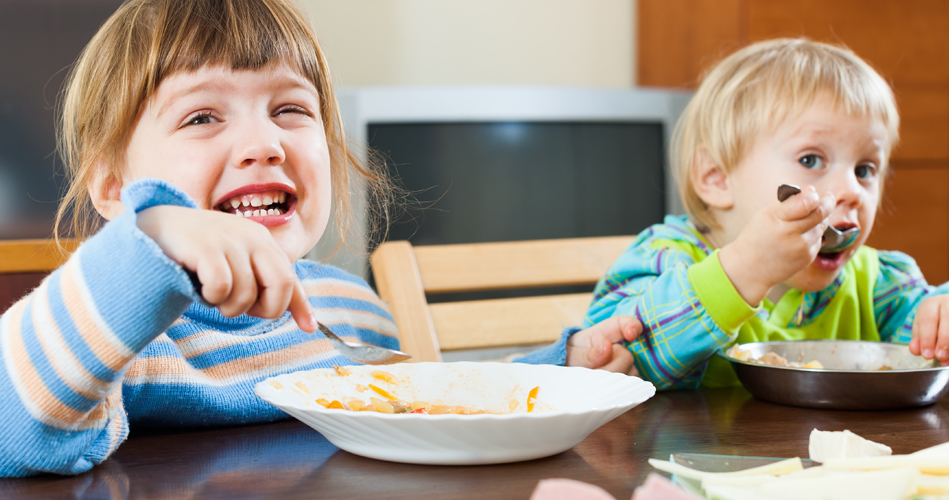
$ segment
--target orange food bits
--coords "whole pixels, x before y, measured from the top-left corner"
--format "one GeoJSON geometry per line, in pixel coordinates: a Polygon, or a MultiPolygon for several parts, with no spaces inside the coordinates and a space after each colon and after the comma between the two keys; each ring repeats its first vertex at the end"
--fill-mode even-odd
{"type": "Polygon", "coordinates": [[[528,395],[527,402],[527,412],[531,412],[533,411],[539,386],[530,390],[528,395]]]}
{"type": "Polygon", "coordinates": [[[379,371],[372,371],[371,374],[374,378],[385,381],[391,384],[395,385],[399,385],[399,379],[391,374],[385,372],[379,371]]]}
{"type": "Polygon", "coordinates": [[[332,400],[326,407],[330,409],[345,409],[343,405],[337,400],[332,400]]]}
{"type": "Polygon", "coordinates": [[[349,375],[351,373],[349,369],[343,367],[337,366],[334,365],[333,368],[336,372],[338,375],[343,376],[349,375]]]}
{"type": "Polygon", "coordinates": [[[295,383],[296,386],[307,394],[310,394],[310,392],[306,385],[301,381],[299,381],[295,383]]]}
{"type": "Polygon", "coordinates": [[[380,395],[388,399],[393,400],[397,399],[386,391],[372,384],[369,384],[369,388],[371,389],[380,395]]]}

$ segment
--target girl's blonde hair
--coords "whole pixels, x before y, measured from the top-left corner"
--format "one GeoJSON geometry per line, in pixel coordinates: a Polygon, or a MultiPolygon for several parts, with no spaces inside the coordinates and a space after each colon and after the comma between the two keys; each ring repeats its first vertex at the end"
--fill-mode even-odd
{"type": "MultiPolygon", "coordinates": [[[[59,144],[69,187],[56,215],[55,236],[59,240],[61,224],[71,216],[73,233],[81,239],[90,236],[102,222],[92,204],[88,190],[89,182],[97,175],[107,175],[114,179],[122,179],[127,145],[141,109],[165,78],[180,72],[194,71],[206,66],[222,66],[237,70],[257,70],[274,63],[288,64],[312,83],[320,96],[320,110],[330,154],[334,215],[339,234],[344,236],[354,220],[352,194],[354,181],[363,183],[376,211],[385,211],[392,183],[381,170],[365,165],[347,145],[326,61],[314,33],[304,15],[288,0],[130,0],[121,6],[104,24],[84,49],[69,76],[62,99],[59,144]],[[95,172],[104,165],[106,172],[95,172]]],[[[379,217],[370,217],[371,222],[380,221],[379,217]]]]}
{"type": "Polygon", "coordinates": [[[899,117],[893,93],[885,81],[865,62],[848,49],[802,39],[776,39],[750,45],[728,56],[709,71],[677,123],[670,142],[670,164],[686,209],[693,221],[701,228],[717,227],[706,205],[695,191],[691,175],[699,156],[703,154],[726,172],[735,168],[759,134],[773,130],[782,121],[803,111],[817,99],[827,95],[835,107],[849,115],[880,119],[888,130],[883,174],[890,153],[898,140],[899,117]]]}

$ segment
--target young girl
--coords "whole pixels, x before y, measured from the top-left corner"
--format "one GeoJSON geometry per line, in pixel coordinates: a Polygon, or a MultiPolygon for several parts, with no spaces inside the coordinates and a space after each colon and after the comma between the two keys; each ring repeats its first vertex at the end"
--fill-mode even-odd
{"type": "Polygon", "coordinates": [[[910,342],[914,352],[948,361],[949,333],[939,334],[939,349],[933,348],[937,331],[949,332],[949,301],[945,287],[928,287],[914,261],[903,253],[874,250],[863,245],[872,230],[890,154],[898,138],[898,115],[892,91],[876,72],[849,50],[803,40],[772,40],[751,45],[724,59],[707,75],[678,123],[670,148],[672,164],[689,216],[668,216],[664,223],[645,230],[599,282],[586,321],[590,324],[618,314],[633,314],[643,321],[644,333],[629,345],[640,373],[661,388],[732,385],[738,382],[728,362],[712,354],[728,345],[772,340],[835,339],[910,342]],[[861,236],[844,249],[821,250],[821,236],[829,224],[843,230],[858,227],[861,236]],[[782,203],[775,198],[780,184],[796,184],[806,189],[782,203]]]}
{"type": "MultiPolygon", "coordinates": [[[[109,456],[128,435],[129,425],[189,426],[249,423],[286,418],[282,412],[253,396],[253,384],[267,377],[290,371],[349,364],[316,329],[317,318],[342,336],[397,349],[395,326],[385,306],[363,280],[330,266],[298,260],[321,238],[333,210],[343,230],[351,210],[349,194],[353,182],[366,182],[370,192],[383,192],[387,181],[380,173],[361,168],[347,149],[325,61],[309,25],[288,0],[131,0],[118,9],[85,48],[68,81],[62,109],[62,151],[72,182],[58,218],[73,212],[79,237],[89,236],[91,208],[108,221],[79,247],[66,264],[0,317],[2,432],[0,439],[0,476],[25,476],[44,472],[80,474],[109,456]]],[[[552,348],[561,363],[628,371],[633,358],[615,354],[613,344],[638,334],[636,321],[626,317],[564,338],[552,348]]]]}

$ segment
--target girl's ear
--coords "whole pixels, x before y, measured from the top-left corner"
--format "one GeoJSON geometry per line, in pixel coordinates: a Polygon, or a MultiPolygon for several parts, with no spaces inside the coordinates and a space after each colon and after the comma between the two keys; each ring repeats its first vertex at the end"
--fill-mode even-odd
{"type": "Polygon", "coordinates": [[[708,207],[721,210],[730,209],[734,204],[734,197],[730,186],[729,177],[725,170],[712,157],[703,147],[696,152],[692,174],[692,183],[697,194],[708,207]]]}
{"type": "Polygon", "coordinates": [[[123,186],[122,180],[118,178],[111,172],[107,165],[101,164],[96,167],[87,187],[90,194],[91,200],[96,210],[107,220],[112,220],[123,212],[124,208],[120,198],[120,193],[123,186]]]}

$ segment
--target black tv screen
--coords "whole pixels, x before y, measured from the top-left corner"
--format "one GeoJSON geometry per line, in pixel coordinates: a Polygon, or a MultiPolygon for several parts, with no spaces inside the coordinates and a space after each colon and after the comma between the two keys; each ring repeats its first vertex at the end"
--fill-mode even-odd
{"type": "Polygon", "coordinates": [[[636,234],[653,223],[661,222],[666,210],[662,123],[596,122],[481,122],[475,123],[441,123],[369,124],[368,133],[369,146],[385,156],[388,169],[420,203],[390,225],[387,240],[409,240],[415,245],[481,242],[636,234]]]}

